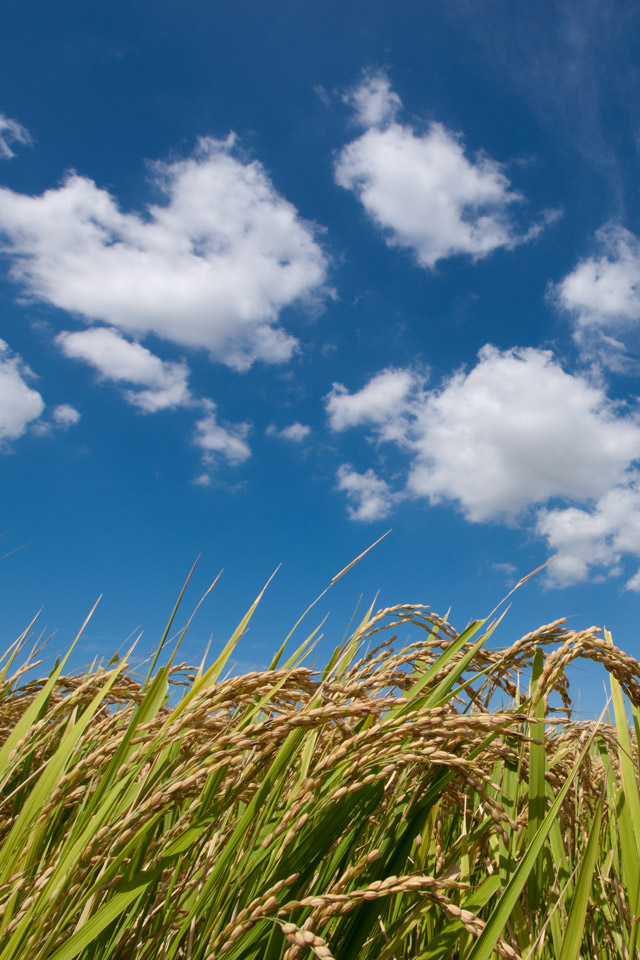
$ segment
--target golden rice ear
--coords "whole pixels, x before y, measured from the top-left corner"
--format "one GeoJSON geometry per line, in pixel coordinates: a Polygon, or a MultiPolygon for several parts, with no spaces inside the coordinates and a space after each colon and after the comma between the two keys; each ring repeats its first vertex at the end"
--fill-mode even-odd
{"type": "Polygon", "coordinates": [[[29,632],[7,653],[0,677],[0,960],[184,960],[294,960],[308,956],[339,960],[489,960],[493,957],[573,960],[636,955],[640,906],[640,791],[638,783],[638,731],[640,727],[640,663],[614,646],[609,632],[568,630],[563,618],[539,628],[506,647],[495,646],[505,620],[475,621],[461,633],[421,603],[370,609],[337,645],[325,668],[313,668],[308,657],[318,639],[318,627],[285,659],[243,675],[229,674],[229,658],[256,609],[258,597],[212,665],[192,667],[163,652],[169,627],[146,678],[132,660],[133,650],[77,673],[66,673],[68,658],[38,681],[38,648],[20,662],[29,632]],[[567,666],[589,660],[601,664],[611,676],[614,721],[574,719],[567,666]]]}

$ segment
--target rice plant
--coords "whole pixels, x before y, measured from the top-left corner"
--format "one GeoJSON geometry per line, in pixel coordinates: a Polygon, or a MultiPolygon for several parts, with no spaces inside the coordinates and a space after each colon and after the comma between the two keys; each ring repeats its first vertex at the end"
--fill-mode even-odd
{"type": "Polygon", "coordinates": [[[0,678],[0,960],[295,960],[313,956],[327,960],[440,960],[637,958],[640,905],[640,795],[638,783],[639,665],[597,629],[570,631],[562,620],[543,626],[504,649],[496,648],[496,623],[474,621],[461,633],[425,606],[403,604],[368,614],[322,668],[308,661],[313,634],[293,654],[281,649],[267,670],[226,676],[230,656],[255,609],[255,603],[214,663],[193,668],[162,657],[161,645],[146,677],[137,675],[133,655],[75,674],[65,673],[66,659],[42,679],[32,679],[38,661],[24,655],[27,633],[4,655],[0,678]],[[575,720],[565,668],[579,658],[597,661],[610,675],[612,703],[599,722],[575,720]]]}

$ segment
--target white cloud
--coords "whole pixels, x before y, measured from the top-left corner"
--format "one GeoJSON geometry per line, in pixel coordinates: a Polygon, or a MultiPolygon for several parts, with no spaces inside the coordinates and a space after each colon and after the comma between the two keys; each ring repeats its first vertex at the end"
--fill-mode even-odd
{"type": "MultiPolygon", "coordinates": [[[[592,507],[572,507],[540,510],[536,525],[536,532],[545,538],[552,553],[558,553],[559,557],[548,569],[548,578],[553,585],[562,586],[591,579],[602,579],[620,574],[622,561],[625,556],[640,557],[640,474],[635,470],[627,484],[615,486],[598,499],[592,507]]],[[[640,572],[627,582],[626,589],[640,591],[640,572]]]]}
{"type": "Polygon", "coordinates": [[[385,233],[388,245],[411,249],[421,266],[432,269],[438,260],[459,254],[480,258],[500,247],[511,248],[540,232],[541,226],[534,227],[526,235],[519,235],[511,219],[511,206],[524,198],[512,189],[501,164],[481,153],[473,161],[466,157],[462,138],[439,123],[431,123],[425,133],[417,133],[413,127],[395,122],[394,118],[401,105],[384,74],[368,75],[348,97],[360,122],[369,129],[342,149],[335,166],[335,179],[339,185],[354,192],[370,217],[385,233]]]}
{"type": "Polygon", "coordinates": [[[297,443],[302,443],[311,434],[311,427],[299,422],[295,422],[281,429],[277,429],[274,424],[270,424],[265,431],[267,435],[277,437],[297,443]]]}
{"type": "Polygon", "coordinates": [[[369,425],[378,439],[393,442],[412,455],[406,487],[415,496],[428,498],[433,504],[445,500],[455,501],[470,520],[513,519],[522,509],[557,496],[582,500],[598,496],[623,479],[631,463],[640,456],[640,423],[636,417],[622,413],[606,396],[605,391],[582,377],[565,373],[549,352],[530,348],[501,351],[488,345],[480,351],[478,362],[470,372],[459,371],[437,389],[423,390],[422,379],[410,370],[385,370],[375,376],[362,390],[350,395],[342,385],[335,385],[326,400],[331,428],[336,431],[359,425],[369,425]]]}
{"type": "Polygon", "coordinates": [[[558,496],[581,500],[599,496],[625,477],[625,471],[640,454],[640,421],[619,411],[602,390],[582,377],[565,373],[549,352],[530,348],[502,351],[488,345],[480,351],[478,364],[468,373],[458,372],[440,390],[428,392],[418,410],[412,433],[415,456],[407,484],[416,496],[426,496],[433,502],[454,499],[473,522],[500,517],[513,519],[522,509],[558,496]]]}
{"type": "Polygon", "coordinates": [[[205,463],[212,463],[216,454],[223,456],[230,464],[235,465],[249,458],[252,452],[245,440],[250,428],[249,424],[243,423],[223,426],[217,421],[215,404],[210,401],[205,401],[208,412],[206,416],[197,422],[194,443],[203,450],[205,463]]]}
{"type": "Polygon", "coordinates": [[[6,342],[0,339],[0,442],[17,439],[25,433],[30,423],[37,421],[44,409],[45,405],[40,393],[28,385],[27,380],[34,376],[19,356],[12,354],[6,342]]]}
{"type": "Polygon", "coordinates": [[[322,295],[328,262],[314,235],[314,227],[301,220],[295,208],[277,193],[260,162],[245,162],[236,155],[233,134],[225,141],[202,138],[194,155],[185,160],[153,165],[155,185],[164,196],[164,203],[150,206],[143,214],[121,211],[114,197],[89,179],[70,173],[60,188],[48,190],[40,196],[28,196],[0,188],[0,221],[7,240],[4,251],[14,258],[11,274],[32,296],[92,321],[103,321],[136,338],[150,333],[183,345],[208,349],[212,357],[242,370],[256,360],[272,363],[288,360],[298,343],[278,325],[280,311],[298,300],[322,295]]]}
{"type": "MultiPolygon", "coordinates": [[[[407,496],[426,498],[431,504],[451,501],[471,522],[513,522],[518,518],[562,557],[549,569],[548,580],[558,586],[591,578],[620,575],[624,558],[640,556],[640,420],[637,413],[610,401],[601,385],[564,371],[549,351],[525,348],[502,351],[485,345],[471,371],[459,371],[436,388],[425,391],[422,379],[411,370],[382,371],[357,393],[349,395],[343,386],[333,389],[326,402],[331,426],[336,431],[358,426],[368,428],[377,440],[392,441],[409,459],[404,490],[393,494],[386,482],[371,471],[359,475],[344,465],[339,474],[339,488],[346,492],[352,504],[350,514],[360,520],[387,514],[395,501],[407,496]],[[376,405],[376,398],[387,396],[388,404],[376,405]]],[[[640,589],[640,573],[628,582],[627,589],[640,589]]]]}
{"type": "Polygon", "coordinates": [[[9,144],[16,143],[27,145],[31,143],[31,138],[28,132],[22,125],[0,113],[0,159],[10,159],[16,155],[9,144]]]}
{"type": "Polygon", "coordinates": [[[411,409],[408,398],[423,382],[413,370],[388,368],[375,375],[360,391],[350,394],[344,385],[335,382],[325,401],[331,429],[337,432],[353,427],[365,424],[375,424],[384,440],[401,440],[407,432],[406,418],[411,409]]]}
{"type": "Polygon", "coordinates": [[[188,369],[186,364],[162,360],[140,344],[125,340],[114,329],[96,327],[85,331],[60,333],[56,339],[66,356],[88,362],[106,379],[135,384],[139,389],[126,391],[125,395],[128,401],[146,412],[155,412],[164,409],[188,405],[193,401],[188,386],[188,369]]]}
{"type": "Polygon", "coordinates": [[[402,102],[399,96],[391,88],[388,78],[384,72],[379,71],[365,73],[361,84],[347,92],[343,100],[354,109],[357,121],[364,127],[368,128],[383,125],[394,120],[395,116],[402,109],[402,102]]]}
{"type": "Polygon", "coordinates": [[[52,411],[52,419],[55,424],[61,428],[66,429],[71,426],[77,424],[81,418],[79,411],[69,404],[56,405],[52,411]]]}
{"type": "MultiPolygon", "coordinates": [[[[246,440],[250,424],[220,424],[217,419],[216,406],[210,399],[194,397],[188,386],[189,369],[184,362],[164,361],[140,344],[126,340],[115,330],[101,326],[82,331],[60,333],[56,339],[65,355],[90,363],[103,378],[121,383],[133,384],[135,388],[126,390],[125,399],[148,414],[161,410],[182,407],[199,408],[204,414],[196,421],[193,442],[202,452],[205,465],[212,465],[218,455],[232,465],[238,464],[250,457],[251,452],[246,440]]],[[[205,486],[212,482],[206,471],[194,479],[193,483],[205,486]]],[[[70,423],[76,411],[70,407],[65,407],[65,415],[70,423]]]]}
{"type": "Polygon", "coordinates": [[[391,510],[395,497],[386,481],[376,476],[373,470],[369,469],[363,474],[357,472],[347,464],[342,464],[337,473],[337,489],[345,492],[349,501],[348,512],[350,517],[355,520],[368,522],[383,519],[391,510]]]}
{"type": "Polygon", "coordinates": [[[202,473],[194,478],[192,482],[194,485],[199,486],[207,487],[211,486],[212,482],[210,475],[206,473],[202,473]]]}
{"type": "Polygon", "coordinates": [[[587,349],[592,349],[595,345],[606,354],[621,354],[626,347],[611,336],[637,326],[640,319],[640,238],[618,224],[608,223],[595,234],[598,255],[582,259],[572,272],[550,290],[554,301],[572,316],[575,326],[575,340],[587,349]]]}

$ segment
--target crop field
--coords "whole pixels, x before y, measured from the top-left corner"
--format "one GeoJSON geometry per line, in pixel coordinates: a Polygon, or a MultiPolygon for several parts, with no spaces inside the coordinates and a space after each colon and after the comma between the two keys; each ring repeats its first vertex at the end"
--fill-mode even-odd
{"type": "Polygon", "coordinates": [[[477,960],[637,958],[640,903],[640,795],[638,781],[640,664],[617,648],[606,630],[569,631],[563,620],[543,626],[506,648],[499,648],[500,623],[475,621],[460,634],[424,605],[401,605],[367,613],[324,666],[313,661],[314,633],[295,650],[281,649],[267,670],[229,677],[228,661],[255,608],[254,604],[216,660],[192,668],[178,661],[179,644],[164,642],[142,672],[131,654],[74,675],[62,660],[42,680],[26,634],[4,655],[0,679],[0,960],[304,960],[477,960]],[[580,658],[598,662],[612,695],[600,721],[575,720],[565,668],[580,658]]]}

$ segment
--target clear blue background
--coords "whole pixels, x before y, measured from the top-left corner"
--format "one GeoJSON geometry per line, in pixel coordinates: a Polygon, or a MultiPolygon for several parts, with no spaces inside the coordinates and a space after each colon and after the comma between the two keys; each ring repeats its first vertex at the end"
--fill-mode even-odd
{"type": "MultiPolygon", "coordinates": [[[[525,525],[471,524],[450,504],[400,503],[391,517],[364,526],[348,519],[344,495],[335,489],[335,470],[346,459],[364,471],[372,459],[371,444],[358,432],[335,436],[327,428],[322,401],[336,380],[358,390],[383,366],[428,363],[434,380],[474,361],[480,346],[550,346],[569,366],[576,358],[569,327],[544,297],[548,286],[570,272],[600,225],[612,218],[639,229],[639,10],[627,2],[400,2],[171,2],[50,3],[11,0],[4,7],[0,37],[0,111],[24,125],[35,141],[0,168],[0,183],[17,192],[35,195],[57,186],[70,168],[111,191],[124,211],[139,211],[156,200],[145,161],[189,155],[199,135],[224,138],[231,129],[303,217],[326,227],[322,243],[332,261],[328,278],[339,294],[315,317],[291,306],[280,321],[305,347],[285,368],[258,366],[244,376],[190,352],[193,389],[213,396],[229,422],[251,421],[251,459],[236,467],[220,466],[211,487],[193,486],[199,454],[187,441],[194,417],[186,410],[142,416],[127,405],[114,384],[96,382],[90,368],[68,361],[51,342],[50,327],[68,329],[70,320],[42,302],[21,300],[6,256],[0,281],[0,335],[34,369],[47,404],[70,403],[83,414],[77,426],[44,438],[28,433],[6,448],[0,464],[4,553],[29,544],[1,562],[4,639],[9,643],[38,609],[45,633],[57,631],[51,649],[64,649],[99,593],[104,597],[85,635],[78,662],[112,653],[138,625],[144,630],[140,653],[153,649],[192,561],[202,554],[185,606],[185,615],[222,566],[224,574],[192,626],[184,656],[198,660],[209,638],[221,645],[276,566],[282,564],[237,655],[238,669],[264,665],[298,615],[338,571],[391,526],[392,533],[328,594],[311,617],[310,628],[329,610],[320,656],[341,639],[360,594],[366,603],[426,602],[460,628],[472,617],[486,616],[511,586],[495,563],[512,563],[520,577],[546,560],[549,552],[525,525]],[[385,69],[409,116],[437,121],[463,134],[466,146],[507,163],[512,186],[526,196],[525,217],[551,207],[563,213],[538,242],[496,252],[478,264],[461,257],[443,260],[433,272],[420,269],[405,252],[387,248],[352,194],[335,186],[331,163],[355,133],[339,94],[357,81],[364,69],[385,69]],[[278,443],[263,434],[270,421],[310,423],[312,439],[304,445],[278,443]]],[[[623,591],[620,578],[550,591],[539,578],[518,591],[496,641],[506,643],[542,623],[567,615],[573,628],[605,623],[629,652],[637,655],[638,594],[623,591]]],[[[601,672],[588,669],[579,676],[584,711],[596,710],[603,701],[601,672]]],[[[607,388],[612,396],[636,397],[637,380],[613,377],[607,388]]],[[[185,352],[164,343],[162,357],[178,359],[185,352]]]]}

